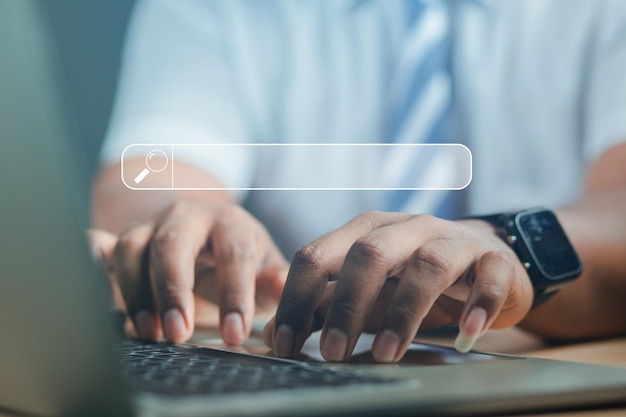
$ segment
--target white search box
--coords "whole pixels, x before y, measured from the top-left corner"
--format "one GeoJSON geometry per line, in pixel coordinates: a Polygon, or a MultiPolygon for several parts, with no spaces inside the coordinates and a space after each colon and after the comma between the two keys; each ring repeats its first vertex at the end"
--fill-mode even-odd
{"type": "MultiPolygon", "coordinates": [[[[126,187],[133,190],[217,190],[243,191],[264,190],[268,191],[285,190],[353,190],[376,191],[399,190],[462,190],[470,184],[472,179],[472,152],[463,144],[384,144],[374,143],[344,144],[294,144],[270,143],[248,144],[208,144],[133,144],[125,148],[121,157],[121,178],[126,187]],[[203,184],[201,179],[176,177],[176,165],[181,164],[200,164],[211,173],[211,166],[246,164],[255,166],[253,177],[221,178],[226,185],[217,188],[214,184],[203,184]],[[137,164],[128,167],[128,160],[145,159],[145,165],[137,169],[137,164]]],[[[215,169],[215,174],[220,175],[220,169],[215,169]]]]}

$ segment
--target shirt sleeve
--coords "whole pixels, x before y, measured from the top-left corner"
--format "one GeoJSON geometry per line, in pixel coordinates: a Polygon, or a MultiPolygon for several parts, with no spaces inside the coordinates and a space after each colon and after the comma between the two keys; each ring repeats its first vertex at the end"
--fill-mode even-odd
{"type": "Polygon", "coordinates": [[[590,52],[591,57],[585,104],[585,140],[584,151],[586,162],[591,163],[612,147],[620,143],[626,142],[626,3],[620,0],[613,1],[609,0],[598,4],[602,9],[596,21],[595,34],[590,52]]]}
{"type": "MultiPolygon", "coordinates": [[[[227,49],[219,24],[214,2],[195,0],[141,0],[136,7],[129,30],[114,112],[101,154],[101,163],[108,164],[118,162],[127,145],[145,143],[156,144],[249,143],[249,135],[237,102],[235,85],[229,67],[227,49]]],[[[177,161],[182,159],[212,174],[228,187],[249,187],[252,181],[253,156],[247,147],[219,147],[210,152],[194,153],[191,147],[189,151],[177,148],[177,161]]],[[[132,155],[127,152],[125,157],[142,156],[146,155],[132,155]]]]}

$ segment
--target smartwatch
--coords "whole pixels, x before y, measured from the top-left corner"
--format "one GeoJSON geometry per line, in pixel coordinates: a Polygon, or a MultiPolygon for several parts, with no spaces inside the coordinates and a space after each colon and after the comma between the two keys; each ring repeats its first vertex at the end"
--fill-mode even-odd
{"type": "Polygon", "coordinates": [[[523,211],[471,217],[471,218],[486,221],[495,227],[499,236],[510,246],[526,269],[534,288],[534,295],[533,308],[545,301],[557,292],[560,286],[577,278],[582,273],[582,264],[575,250],[568,239],[555,214],[550,210],[543,208],[535,208],[523,211]]]}

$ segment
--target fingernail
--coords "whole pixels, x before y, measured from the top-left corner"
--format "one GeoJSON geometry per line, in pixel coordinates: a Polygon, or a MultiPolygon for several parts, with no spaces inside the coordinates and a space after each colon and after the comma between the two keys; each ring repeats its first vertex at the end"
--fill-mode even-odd
{"type": "Polygon", "coordinates": [[[293,354],[294,344],[294,333],[290,326],[284,324],[280,324],[277,329],[273,350],[275,355],[279,357],[284,357],[289,356],[293,354]]]}
{"type": "Polygon", "coordinates": [[[135,315],[134,321],[135,327],[137,331],[138,337],[143,340],[154,340],[156,331],[156,321],[153,313],[145,310],[142,310],[135,315]]]}
{"type": "Polygon", "coordinates": [[[400,339],[394,332],[385,329],[375,340],[372,349],[372,354],[378,362],[388,363],[393,362],[398,352],[400,344],[400,339]]]}
{"type": "Polygon", "coordinates": [[[231,345],[237,345],[241,344],[244,340],[244,333],[243,320],[241,315],[233,312],[226,315],[223,320],[222,332],[222,336],[225,343],[231,345]]]}
{"type": "Polygon", "coordinates": [[[177,309],[170,309],[164,314],[163,319],[163,329],[165,338],[169,341],[174,342],[181,342],[185,340],[187,331],[185,322],[182,313],[177,309]]]}
{"type": "Polygon", "coordinates": [[[326,361],[337,362],[344,360],[346,353],[348,340],[346,335],[337,329],[330,329],[325,336],[321,351],[326,361]]]}
{"type": "Polygon", "coordinates": [[[487,312],[481,308],[474,308],[469,313],[462,328],[461,329],[455,341],[455,346],[456,350],[462,353],[466,353],[470,351],[482,332],[486,322],[487,316],[487,312]]]}

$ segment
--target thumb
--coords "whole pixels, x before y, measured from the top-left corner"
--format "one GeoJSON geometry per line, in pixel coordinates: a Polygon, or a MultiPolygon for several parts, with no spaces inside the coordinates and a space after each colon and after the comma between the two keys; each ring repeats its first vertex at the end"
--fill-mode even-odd
{"type": "Polygon", "coordinates": [[[89,242],[93,259],[109,272],[113,272],[113,253],[118,240],[117,236],[111,233],[101,229],[91,229],[87,231],[87,235],[89,242]]]}
{"type": "Polygon", "coordinates": [[[93,259],[106,273],[108,277],[109,294],[112,299],[113,307],[119,310],[125,310],[123,298],[115,277],[114,269],[113,256],[114,250],[118,240],[117,236],[101,229],[89,229],[87,233],[93,259]]]}

